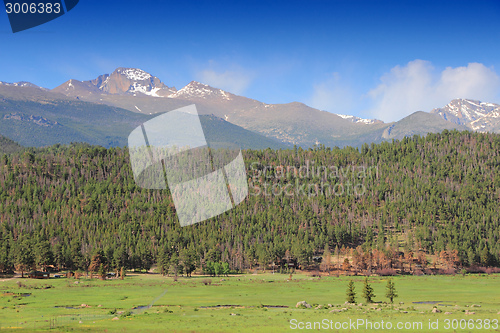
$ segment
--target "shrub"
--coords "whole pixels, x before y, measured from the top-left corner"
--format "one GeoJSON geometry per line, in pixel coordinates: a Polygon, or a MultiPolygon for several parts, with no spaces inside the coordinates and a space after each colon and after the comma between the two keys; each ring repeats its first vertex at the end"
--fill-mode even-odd
{"type": "Polygon", "coordinates": [[[489,274],[500,273],[500,268],[496,267],[490,267],[486,268],[484,272],[487,274],[489,274]]]}
{"type": "Polygon", "coordinates": [[[132,312],[131,311],[127,311],[125,312],[120,316],[123,317],[124,317],[124,318],[132,315],[132,312]]]}

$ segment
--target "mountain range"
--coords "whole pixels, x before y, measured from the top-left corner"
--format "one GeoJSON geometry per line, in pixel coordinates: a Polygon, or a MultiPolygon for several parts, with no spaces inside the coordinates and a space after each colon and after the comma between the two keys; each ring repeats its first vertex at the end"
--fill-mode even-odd
{"type": "Polygon", "coordinates": [[[466,99],[455,99],[445,106],[428,112],[418,111],[396,122],[387,123],[374,119],[366,119],[319,110],[298,102],[283,104],[268,104],[238,95],[194,81],[180,89],[169,86],[156,77],[140,69],[128,68],[117,68],[113,73],[101,75],[93,80],[83,81],[72,79],[51,90],[39,87],[28,82],[6,83],[0,81],[0,134],[16,141],[23,145],[33,145],[38,146],[75,141],[82,141],[105,146],[125,145],[128,133],[139,124],[159,113],[173,110],[186,105],[195,104],[204,122],[212,124],[206,128],[216,129],[217,137],[225,131],[232,133],[223,139],[233,142],[239,140],[244,148],[285,148],[294,145],[309,147],[319,143],[328,146],[360,146],[364,143],[379,142],[417,134],[422,135],[447,129],[469,130],[483,132],[500,132],[500,105],[466,99]]]}

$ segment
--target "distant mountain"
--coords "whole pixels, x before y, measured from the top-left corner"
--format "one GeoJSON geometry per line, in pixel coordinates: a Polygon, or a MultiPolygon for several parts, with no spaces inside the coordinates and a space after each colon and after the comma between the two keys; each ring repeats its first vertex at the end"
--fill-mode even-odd
{"type": "Polygon", "coordinates": [[[447,121],[441,118],[436,114],[429,113],[421,111],[418,111],[392,124],[383,131],[382,139],[401,139],[406,136],[421,135],[425,135],[429,133],[435,133],[440,132],[446,129],[450,130],[455,129],[462,131],[469,129],[465,126],[447,121]]]}
{"type": "Polygon", "coordinates": [[[444,119],[450,122],[466,126],[474,131],[485,132],[491,132],[500,133],[500,105],[492,103],[487,103],[474,100],[464,99],[455,99],[442,108],[433,109],[431,112],[440,116],[444,119]]]}
{"type": "Polygon", "coordinates": [[[350,121],[354,123],[371,124],[379,124],[383,123],[383,121],[376,119],[365,119],[355,116],[349,115],[337,114],[337,116],[350,121]]]}
{"type": "MultiPolygon", "coordinates": [[[[38,147],[52,145],[57,143],[66,144],[73,142],[85,142],[106,147],[127,145],[127,138],[132,130],[154,116],[146,115],[107,105],[76,100],[57,93],[46,91],[39,91],[35,100],[33,98],[33,91],[30,87],[10,86],[0,87],[0,134],[16,141],[25,146],[34,146],[38,147]]],[[[285,148],[290,146],[286,144],[242,128],[212,115],[202,115],[200,119],[209,143],[214,147],[224,146],[224,143],[236,143],[245,149],[285,148]]]]}
{"type": "Polygon", "coordinates": [[[128,68],[117,68],[113,73],[101,75],[97,78],[93,80],[87,81],[70,80],[55,88],[53,91],[62,93],[68,96],[86,96],[95,93],[101,93],[123,95],[134,95],[141,94],[154,97],[165,97],[176,92],[175,87],[171,88],[167,86],[156,77],[140,69],[128,68]]]}
{"type": "Polygon", "coordinates": [[[0,85],[8,86],[21,87],[29,87],[42,89],[46,90],[48,89],[42,88],[32,83],[24,81],[14,82],[16,83],[11,83],[0,81],[0,85]]]}
{"type": "Polygon", "coordinates": [[[224,91],[196,81],[193,81],[178,91],[171,94],[166,97],[172,98],[193,99],[204,99],[221,100],[225,100],[229,101],[234,99],[237,96],[230,93],[224,91]]]}
{"type": "MultiPolygon", "coordinates": [[[[433,110],[429,113],[417,112],[396,122],[387,123],[374,119],[364,119],[359,117],[322,111],[297,102],[282,104],[268,104],[229,92],[195,81],[178,90],[174,87],[169,87],[158,78],[142,70],[133,68],[117,68],[113,73],[101,75],[95,79],[86,81],[70,80],[49,92],[27,83],[7,84],[0,85],[0,91],[8,91],[9,97],[36,102],[49,102],[53,99],[70,102],[91,102],[90,110],[97,106],[130,111],[136,115],[141,114],[151,116],[157,113],[166,112],[195,103],[199,113],[206,116],[220,118],[239,127],[273,140],[267,144],[278,142],[289,146],[294,144],[306,147],[321,144],[328,146],[360,146],[364,143],[378,142],[418,134],[424,135],[430,132],[440,132],[445,129],[452,129],[500,132],[500,105],[464,99],[455,99],[444,107],[433,110]]],[[[42,124],[54,128],[58,126],[69,127],[65,123],[42,114],[33,114],[13,109],[8,113],[3,114],[3,121],[22,121],[33,126],[42,124]]],[[[116,137],[123,138],[124,133],[117,133],[116,137]]]]}
{"type": "Polygon", "coordinates": [[[268,104],[224,91],[199,82],[193,81],[181,89],[169,88],[155,77],[138,69],[126,68],[119,68],[110,75],[105,74],[92,81],[82,81],[70,80],[52,91],[83,100],[105,104],[126,109],[130,111],[148,114],[169,111],[190,104],[196,104],[200,114],[213,115],[239,126],[277,140],[283,142],[305,146],[312,146],[316,144],[324,144],[330,146],[352,144],[362,144],[364,140],[371,140],[370,135],[373,131],[378,131],[377,141],[381,141],[381,133],[387,125],[380,121],[374,120],[366,120],[355,117],[349,119],[345,116],[340,116],[327,112],[318,110],[297,102],[285,104],[268,104]]]}

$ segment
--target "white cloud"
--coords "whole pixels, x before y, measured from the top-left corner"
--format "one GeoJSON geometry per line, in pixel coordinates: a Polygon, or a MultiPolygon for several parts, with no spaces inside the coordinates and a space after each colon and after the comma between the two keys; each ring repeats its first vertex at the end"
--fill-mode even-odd
{"type": "Polygon", "coordinates": [[[225,90],[231,93],[240,95],[243,94],[246,89],[252,81],[253,75],[238,67],[227,70],[221,71],[217,71],[213,69],[206,69],[201,71],[197,73],[197,80],[208,85],[225,90]]]}
{"type": "Polygon", "coordinates": [[[343,82],[342,82],[340,74],[335,72],[326,80],[313,86],[313,93],[308,103],[313,107],[318,109],[341,114],[348,114],[353,107],[354,95],[350,88],[343,82]]]}
{"type": "Polygon", "coordinates": [[[398,120],[416,111],[429,111],[434,108],[443,106],[453,99],[458,98],[467,98],[493,102],[497,101],[500,95],[500,79],[494,70],[479,63],[470,63],[465,67],[448,67],[441,72],[437,72],[429,61],[415,60],[402,67],[398,66],[392,68],[390,72],[383,75],[378,86],[368,92],[368,96],[371,100],[370,114],[374,117],[386,121],[398,120]]]}

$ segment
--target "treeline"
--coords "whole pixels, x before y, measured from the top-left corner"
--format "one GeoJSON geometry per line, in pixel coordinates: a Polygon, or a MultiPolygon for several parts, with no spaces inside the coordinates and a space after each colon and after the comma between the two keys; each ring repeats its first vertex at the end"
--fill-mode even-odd
{"type": "Polygon", "coordinates": [[[43,269],[49,266],[71,270],[88,270],[94,256],[99,253],[107,269],[131,268],[148,269],[157,264],[162,273],[189,274],[196,270],[215,274],[213,263],[218,263],[217,270],[231,271],[295,263],[301,268],[319,266],[318,258],[327,253],[349,253],[352,265],[362,269],[375,253],[381,268],[396,262],[395,253],[412,254],[416,258],[424,254],[446,254],[453,267],[500,266],[500,135],[447,131],[441,133],[378,144],[364,145],[361,149],[316,147],[308,150],[297,148],[286,150],[245,150],[244,154],[251,194],[239,205],[223,215],[182,229],[178,223],[169,190],[144,190],[135,185],[127,149],[99,147],[79,144],[52,147],[0,156],[0,271],[43,269]]]}

